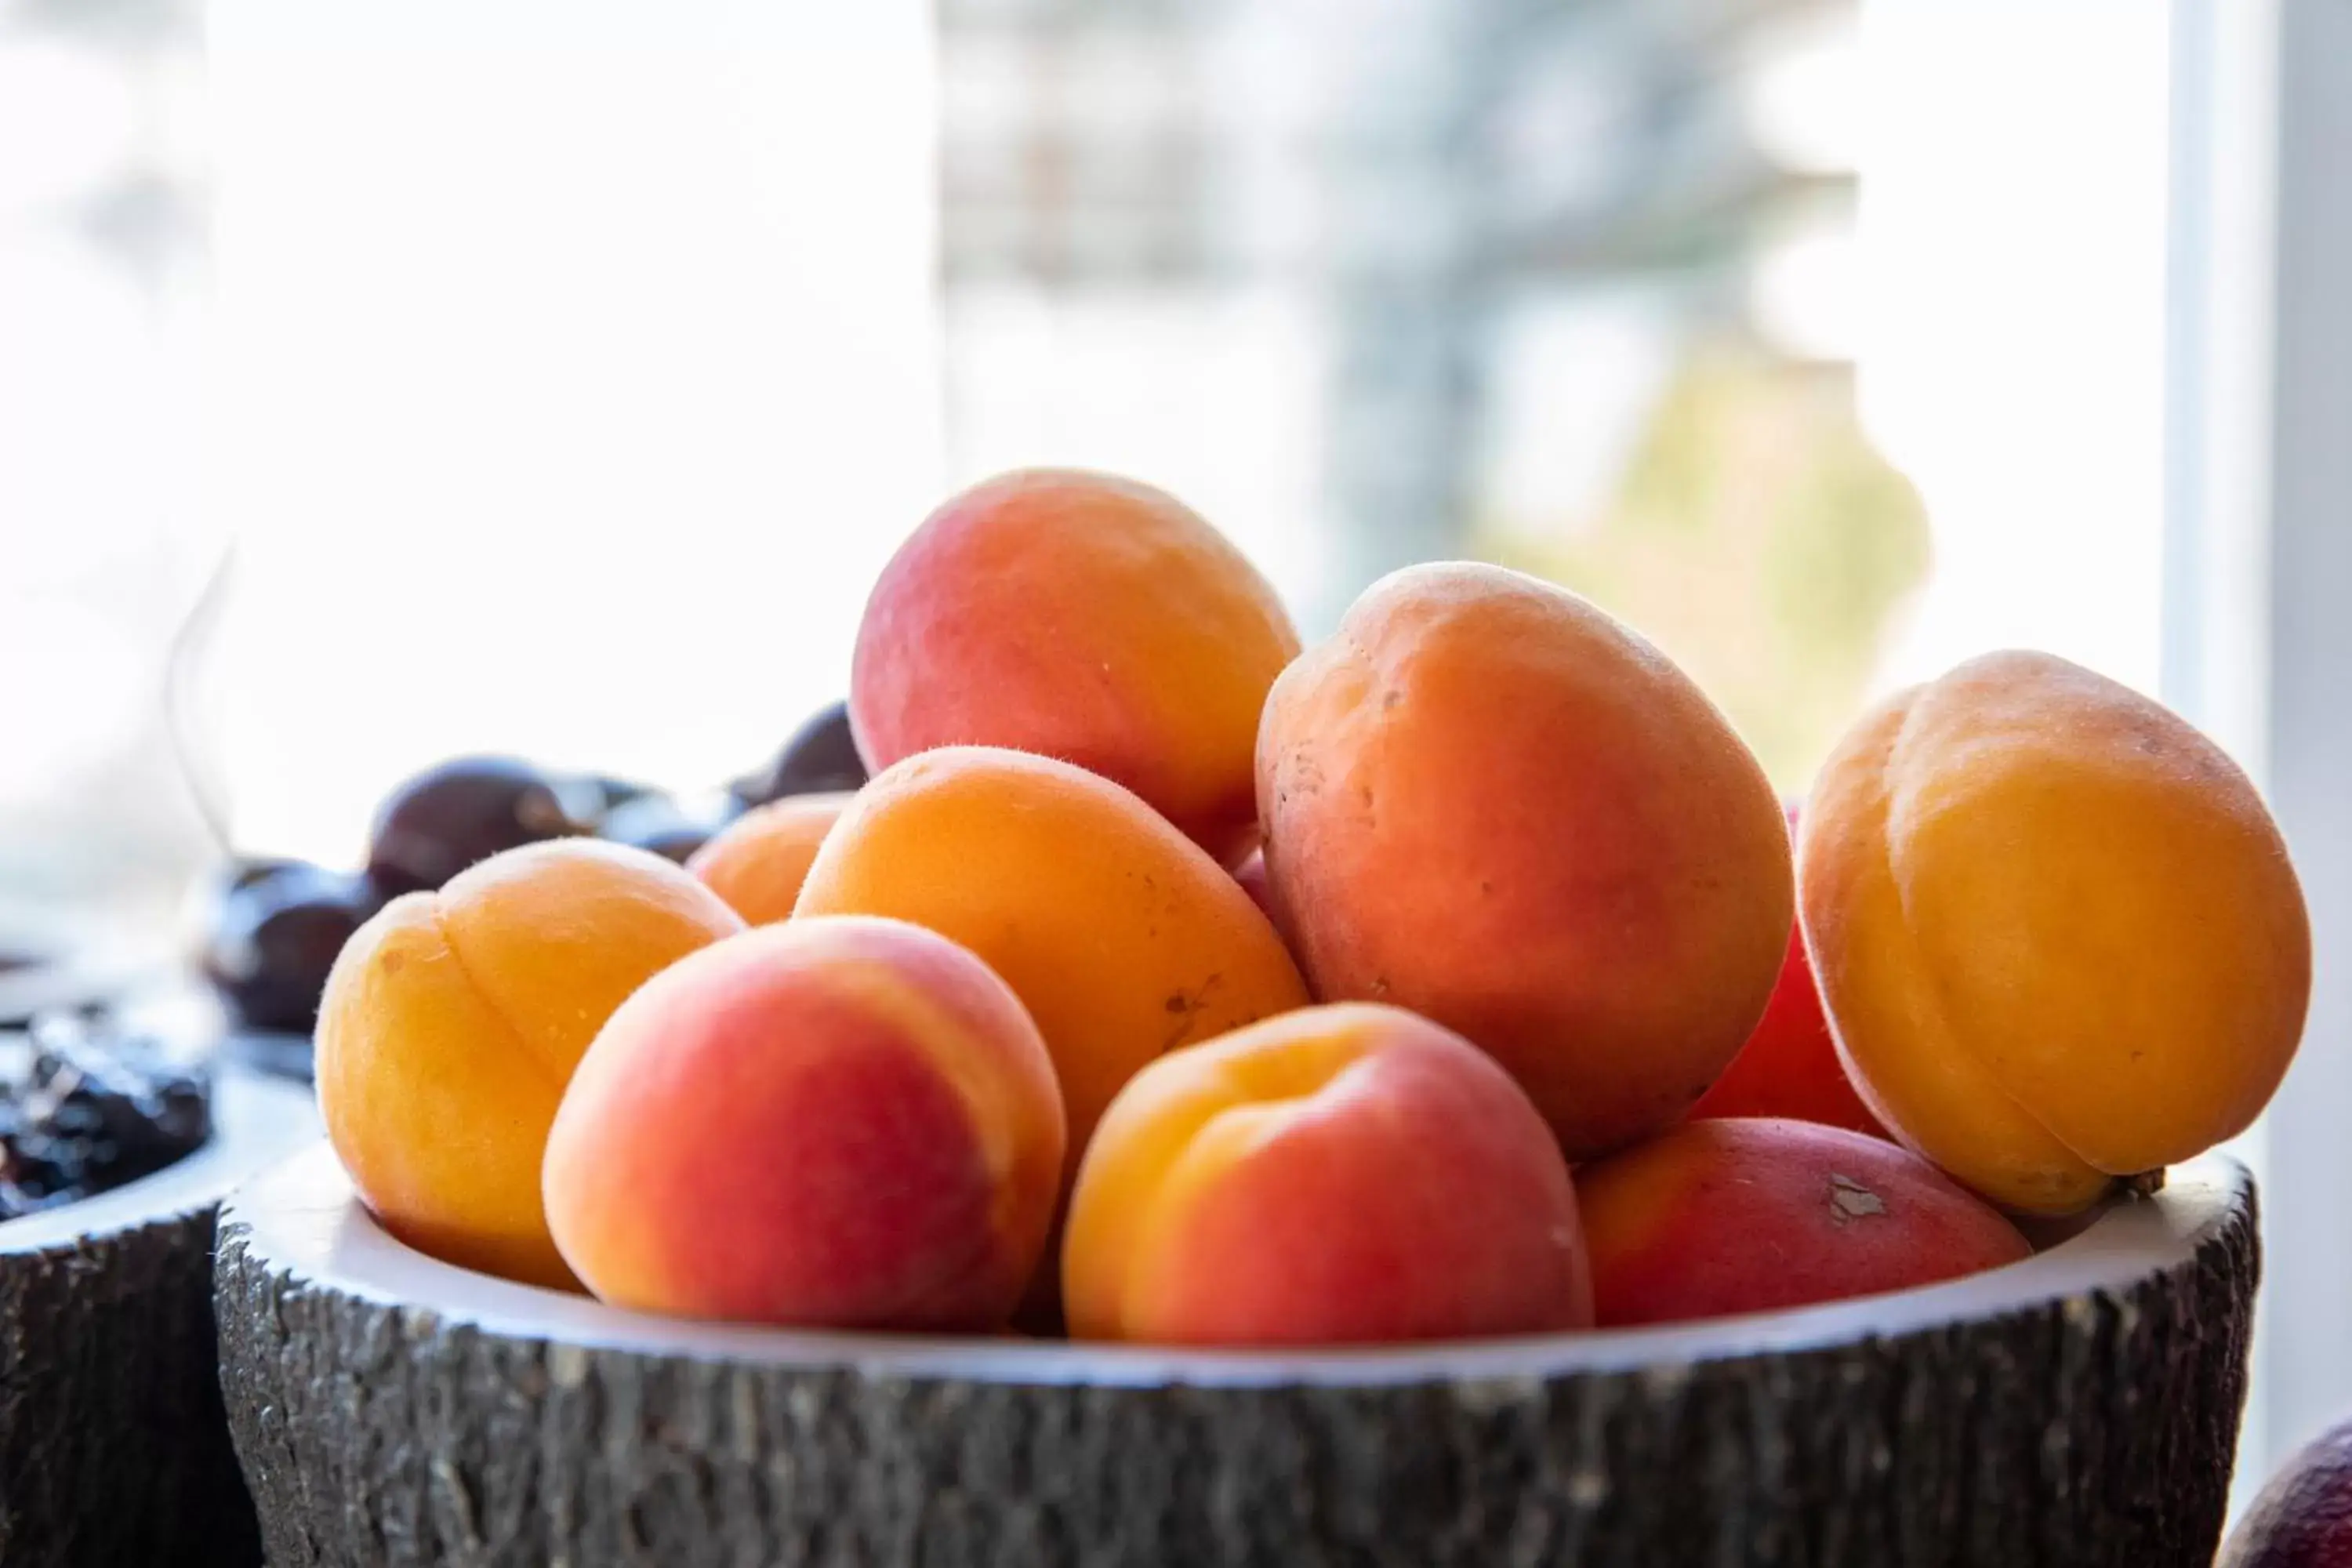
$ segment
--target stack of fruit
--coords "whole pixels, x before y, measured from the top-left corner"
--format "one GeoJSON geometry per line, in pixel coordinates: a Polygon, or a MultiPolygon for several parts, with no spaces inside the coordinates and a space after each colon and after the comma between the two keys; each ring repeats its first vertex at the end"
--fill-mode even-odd
{"type": "Polygon", "coordinates": [[[699,814],[652,786],[603,775],[565,775],[511,757],[478,756],[448,760],[404,782],[379,805],[363,869],[352,873],[285,858],[241,859],[231,866],[201,896],[198,966],[236,1025],[247,1031],[310,1033],[330,969],[345,942],[393,896],[436,889],[469,866],[503,850],[561,837],[588,836],[636,847],[683,863],[716,832],[711,816],[739,817],[790,797],[854,790],[865,781],[843,708],[836,704],[803,724],[770,765],[729,785],[719,813],[699,814]]]}
{"type": "Polygon", "coordinates": [[[572,839],[510,849],[384,907],[341,952],[318,1027],[319,1100],[355,1189],[393,1234],[443,1259],[656,1312],[802,1325],[996,1331],[1211,1344],[1355,1343],[1544,1331],[1755,1310],[1902,1288],[2012,1261],[2029,1249],[2011,1216],[2079,1214],[2246,1127],[2276,1087],[2298,1040],[2310,974],[2304,903],[2278,833],[2245,778],[2215,747],[2153,702],[2053,657],[1993,655],[1866,715],[1823,768],[1796,833],[1751,754],[1708,700],[1660,652],[1577,596],[1472,563],[1410,568],[1371,587],[1327,644],[1303,653],[1277,597],[1226,540],[1166,494],[1100,475],[1029,471],[959,495],[919,527],[873,588],[855,651],[849,716],[872,780],[852,794],[748,814],[682,868],[630,847],[572,839]]]}

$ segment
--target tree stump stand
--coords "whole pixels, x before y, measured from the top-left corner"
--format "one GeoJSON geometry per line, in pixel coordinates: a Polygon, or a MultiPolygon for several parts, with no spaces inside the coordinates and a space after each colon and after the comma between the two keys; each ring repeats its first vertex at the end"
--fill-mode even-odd
{"type": "Polygon", "coordinates": [[[1801,1564],[2208,1568],[2224,1518],[2258,1268],[2253,1187],[2242,1167],[2214,1157],[2178,1169],[2161,1194],[2119,1201],[2080,1233],[2019,1265],[1952,1283],[1868,1300],[1698,1325],[1344,1352],[1231,1354],[1022,1342],[808,1333],[663,1321],[461,1271],[405,1249],[372,1223],[323,1146],[257,1180],[224,1211],[216,1289],[226,1410],[273,1564],[993,1564],[1318,1565],[1801,1564]]]}
{"type": "Polygon", "coordinates": [[[213,1135],[202,1148],[163,1171],[79,1202],[0,1224],[0,1561],[14,1568],[56,1563],[253,1564],[260,1557],[257,1523],[228,1440],[219,1394],[211,1291],[215,1216],[221,1197],[242,1180],[316,1139],[317,1118],[310,1098],[294,1086],[226,1070],[214,1081],[213,1135]]]}

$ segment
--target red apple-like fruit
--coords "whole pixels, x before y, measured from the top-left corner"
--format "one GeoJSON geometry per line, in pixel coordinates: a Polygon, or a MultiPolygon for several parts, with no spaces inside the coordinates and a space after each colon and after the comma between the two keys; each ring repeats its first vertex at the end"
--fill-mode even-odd
{"type": "MultiPolygon", "coordinates": [[[[1792,928],[1780,976],[1761,1018],[1734,1060],[1689,1112],[1692,1120],[1739,1117],[1792,1118],[1885,1138],[1889,1135],[1854,1088],[1838,1055],[1800,928],[1792,928]]],[[[1800,807],[1790,803],[1786,811],[1793,830],[1800,807]]]]}

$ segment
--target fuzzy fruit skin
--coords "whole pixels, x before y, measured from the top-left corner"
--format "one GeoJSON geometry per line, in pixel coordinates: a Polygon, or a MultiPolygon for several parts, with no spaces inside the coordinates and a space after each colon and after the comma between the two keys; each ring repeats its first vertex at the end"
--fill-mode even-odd
{"type": "Polygon", "coordinates": [[[743,929],[739,917],[679,867],[645,850],[579,838],[509,849],[462,871],[437,892],[408,893],[387,905],[342,947],[322,996],[314,1057],[318,1100],[327,1133],[362,1201],[395,1237],[441,1259],[524,1282],[570,1289],[577,1285],[548,1232],[539,1178],[548,1129],[574,1068],[604,1021],[639,984],[687,954],[743,929]]]}
{"type": "Polygon", "coordinates": [[[791,918],[808,869],[824,838],[854,797],[848,793],[825,793],[788,796],[745,810],[686,859],[686,868],[753,926],[775,923],[791,918]]]}
{"type": "Polygon", "coordinates": [[[2270,1479],[2226,1542],[2214,1568],[2352,1568],[2352,1423],[2337,1426],[2303,1447],[2270,1479]]]}
{"type": "Polygon", "coordinates": [[[1307,1003],[1305,985],[1276,931],[1231,876],[1129,791],[1067,763],[997,748],[949,746],[908,758],[871,780],[825,839],[803,887],[797,916],[873,913],[920,924],[968,947],[1009,984],[1034,1018],[1055,1064],[1068,1113],[1072,1167],[1104,1106],[1139,1068],[1169,1050],[1307,1003]]]}
{"type": "Polygon", "coordinates": [[[1557,1331],[1591,1322],[1590,1287],[1570,1174],[1542,1120],[1501,1068],[1459,1037],[1399,1008],[1347,1004],[1293,1011],[1161,1058],[1131,1081],[1101,1121],[1074,1193],[1063,1256],[1064,1297],[1073,1337],[1228,1346],[1372,1343],[1557,1331]]]}
{"type": "Polygon", "coordinates": [[[2166,709],[2112,681],[2046,654],[1990,654],[1890,699],[1852,729],[1823,766],[1809,801],[1799,846],[1804,931],[1839,1047],[1863,1099],[1896,1137],[1988,1198],[2021,1214],[2079,1213],[2122,1178],[2185,1160],[2246,1129],[2277,1089],[2301,1037],[2312,975],[2310,937],[2302,893],[2277,827],[2244,774],[2213,744],[2166,709]]]}
{"type": "Polygon", "coordinates": [[[548,1140],[542,1185],[551,1231],[567,1261],[599,1298],[628,1308],[683,1316],[816,1327],[982,1331],[1002,1327],[1036,1269],[1057,1197],[1066,1140],[1061,1104],[1043,1041],[1011,990],[970,952],[924,929],[894,921],[832,916],[761,928],[707,948],[656,977],[614,1012],[574,1074],[548,1140]]]}
{"type": "Polygon", "coordinates": [[[1686,1321],[1806,1305],[1933,1283],[2021,1259],[2032,1250],[2012,1224],[1918,1157],[1877,1137],[1793,1120],[1727,1119],[1688,1122],[1633,1150],[1578,1168],[1577,1184],[1592,1261],[1597,1323],[1608,1327],[1686,1321]]]}
{"type": "Polygon", "coordinates": [[[1034,468],[997,476],[951,498],[919,526],[884,570],[869,597],[855,647],[849,710],[859,751],[875,772],[927,749],[972,742],[1057,756],[1116,781],[1143,798],[1223,864],[1236,865],[1257,842],[1251,756],[1267,687],[1298,650],[1298,638],[1275,591],[1236,549],[1188,506],[1152,487],[1106,474],[1034,468]]]}
{"type": "Polygon", "coordinates": [[[1452,563],[1407,568],[1375,584],[1345,616],[1337,636],[1301,657],[1274,686],[1258,737],[1259,806],[1274,908],[1318,999],[1388,1001],[1433,1018],[1496,1056],[1542,1110],[1571,1161],[1627,1146],[1679,1121],[1728,1064],[1756,1025],[1779,973],[1792,921],[1791,866],[1783,810],[1756,758],[1696,686],[1655,649],[1583,599],[1530,577],[1486,565],[1452,563]]]}

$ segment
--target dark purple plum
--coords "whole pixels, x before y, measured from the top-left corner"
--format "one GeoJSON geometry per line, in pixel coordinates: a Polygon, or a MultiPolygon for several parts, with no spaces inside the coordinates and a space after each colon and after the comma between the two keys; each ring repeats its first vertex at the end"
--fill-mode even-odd
{"type": "Polygon", "coordinates": [[[306,1033],[312,1028],[329,971],[345,942],[380,907],[381,898],[368,879],[295,861],[243,866],[225,879],[210,912],[199,966],[236,1021],[247,1028],[306,1033]]]}
{"type": "Polygon", "coordinates": [[[584,828],[602,835],[604,818],[639,801],[667,798],[666,792],[655,785],[614,775],[585,773],[551,775],[549,780],[568,816],[584,828]]]}
{"type": "Polygon", "coordinates": [[[716,831],[711,824],[694,818],[668,796],[648,794],[625,802],[606,814],[599,825],[598,837],[611,841],[635,846],[682,864],[716,831]]]}
{"type": "Polygon", "coordinates": [[[656,785],[611,775],[587,775],[583,781],[595,792],[598,815],[609,814],[639,800],[665,795],[665,792],[656,785]]]}
{"type": "Polygon", "coordinates": [[[291,869],[312,869],[310,863],[289,858],[266,857],[241,858],[233,863],[221,873],[220,890],[223,895],[237,891],[291,869]]]}
{"type": "Polygon", "coordinates": [[[795,731],[773,762],[764,770],[734,782],[730,790],[740,810],[792,795],[857,790],[869,777],[852,734],[845,702],[836,701],[810,718],[795,731]]]}
{"type": "Polygon", "coordinates": [[[501,851],[541,840],[580,835],[589,829],[555,780],[532,765],[511,758],[478,756],[447,761],[407,781],[384,800],[372,831],[368,864],[369,877],[387,897],[408,891],[436,889],[466,868],[501,851]]]}

